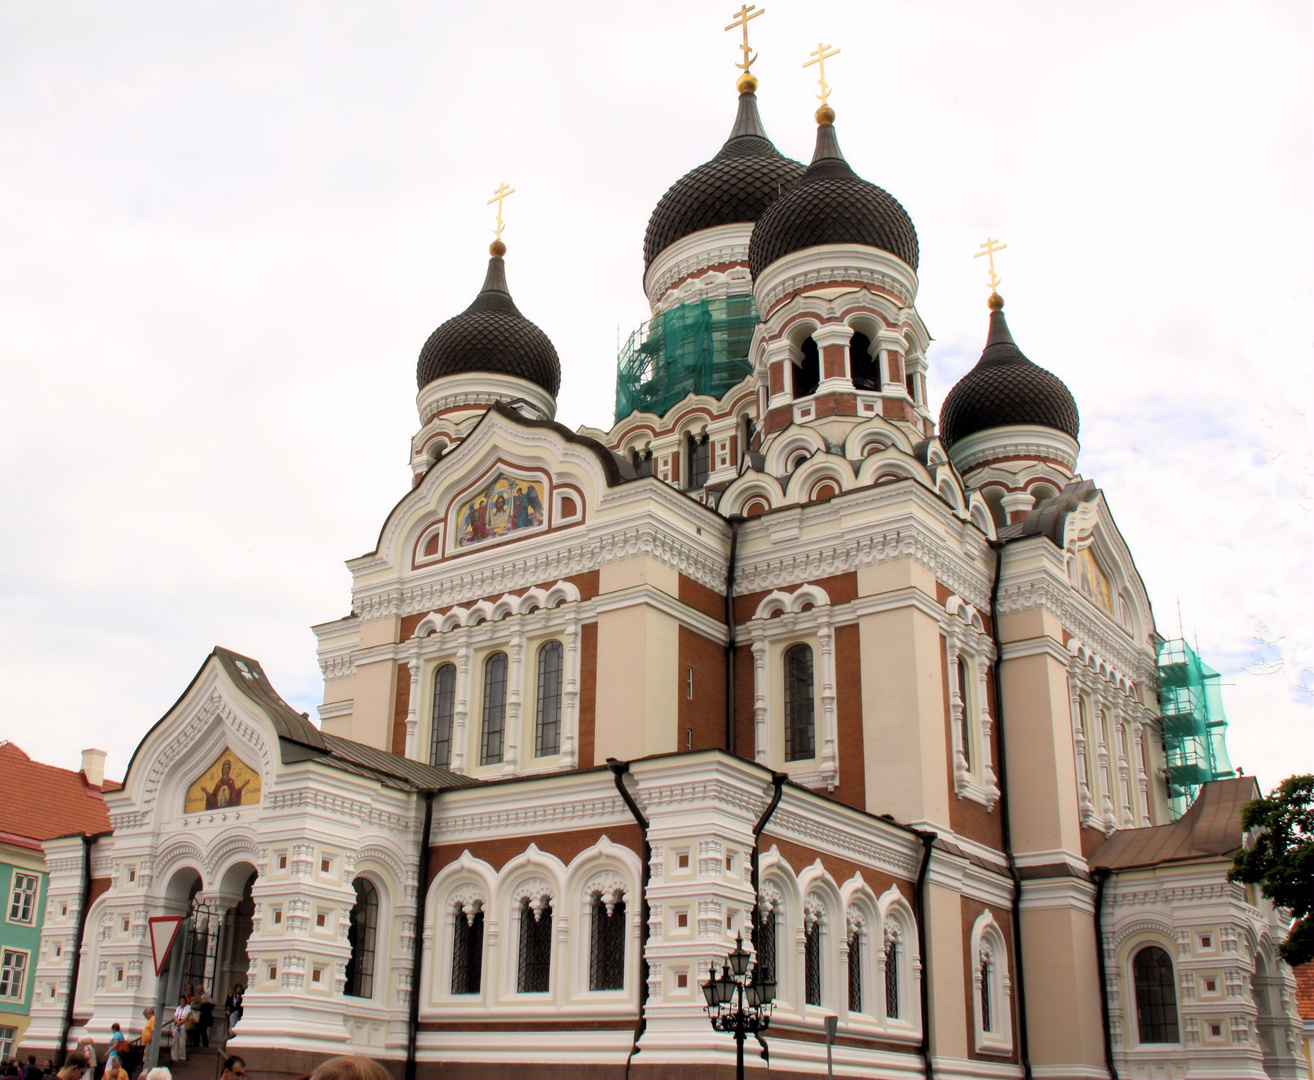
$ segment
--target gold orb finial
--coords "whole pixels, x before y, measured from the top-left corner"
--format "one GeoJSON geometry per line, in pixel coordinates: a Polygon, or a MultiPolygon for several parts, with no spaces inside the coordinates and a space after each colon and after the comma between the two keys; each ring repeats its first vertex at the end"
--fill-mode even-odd
{"type": "Polygon", "coordinates": [[[1004,303],[1002,296],[996,292],[992,292],[988,299],[988,307],[992,312],[1002,310],[1004,303]]]}
{"type": "Polygon", "coordinates": [[[833,108],[828,105],[822,105],[816,111],[815,116],[817,124],[821,126],[833,124],[835,119],[835,112],[833,108]]]}
{"type": "Polygon", "coordinates": [[[745,71],[738,79],[736,85],[739,93],[750,93],[755,92],[758,86],[758,81],[755,76],[745,71]]]}
{"type": "Polygon", "coordinates": [[[507,249],[505,244],[499,239],[495,239],[489,246],[490,255],[494,257],[503,257],[506,253],[507,249]]]}

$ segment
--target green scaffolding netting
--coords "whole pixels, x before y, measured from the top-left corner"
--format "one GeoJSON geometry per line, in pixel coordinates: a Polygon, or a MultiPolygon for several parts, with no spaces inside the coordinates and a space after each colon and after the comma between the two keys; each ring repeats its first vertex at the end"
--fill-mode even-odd
{"type": "Polygon", "coordinates": [[[1164,752],[1170,802],[1175,816],[1180,816],[1192,804],[1202,783],[1234,775],[1225,744],[1227,721],[1222,704],[1219,673],[1206,665],[1183,638],[1158,642],[1159,699],[1163,721],[1164,752]]]}
{"type": "Polygon", "coordinates": [[[642,324],[630,336],[618,359],[615,418],[617,422],[637,410],[661,415],[691,392],[718,398],[752,371],[748,354],[758,317],[751,295],[735,295],[682,304],[642,324]]]}

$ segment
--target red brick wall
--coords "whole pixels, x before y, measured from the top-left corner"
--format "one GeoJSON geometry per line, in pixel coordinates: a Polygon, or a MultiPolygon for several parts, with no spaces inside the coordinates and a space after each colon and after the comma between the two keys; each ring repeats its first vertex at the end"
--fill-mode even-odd
{"type": "Polygon", "coordinates": [[[579,735],[578,762],[580,767],[586,768],[594,766],[596,714],[597,650],[598,628],[596,621],[581,625],[579,701],[579,735]]]}
{"type": "MultiPolygon", "coordinates": [[[[1016,1062],[1018,1041],[1016,1022],[1017,983],[1015,950],[1013,940],[1012,917],[1009,910],[961,896],[962,929],[965,987],[965,1019],[968,1035],[968,1057],[975,1060],[1016,1062]],[[1008,974],[1014,988],[1012,993],[1010,1019],[1013,1035],[1014,1053],[1007,1055],[995,1054],[979,1054],[975,1048],[974,1021],[976,1004],[974,978],[976,958],[972,956],[970,947],[972,928],[977,918],[988,908],[1006,940],[1008,974]]],[[[996,1008],[1002,1007],[1003,1001],[993,1003],[996,1008]]]]}
{"type": "Polygon", "coordinates": [[[840,781],[831,795],[838,800],[859,809],[865,809],[865,768],[859,628],[855,623],[835,628],[836,711],[840,781]]]}
{"type": "Polygon", "coordinates": [[[726,748],[726,680],[724,647],[681,625],[678,629],[678,713],[677,752],[689,749],[726,748]],[[693,698],[688,697],[688,671],[693,668],[693,698]]]}
{"type": "Polygon", "coordinates": [[[406,726],[410,705],[410,669],[408,663],[401,663],[396,666],[394,708],[390,749],[394,754],[405,755],[406,726]]]}

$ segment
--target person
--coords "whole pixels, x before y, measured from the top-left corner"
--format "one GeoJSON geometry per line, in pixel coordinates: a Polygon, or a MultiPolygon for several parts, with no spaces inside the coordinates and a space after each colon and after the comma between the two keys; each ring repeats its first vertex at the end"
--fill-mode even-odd
{"type": "Polygon", "coordinates": [[[94,1040],[89,1036],[84,1036],[78,1040],[76,1051],[86,1057],[88,1062],[88,1068],[94,1076],[97,1072],[98,1058],[94,1040]]]}
{"type": "Polygon", "coordinates": [[[193,1008],[198,1014],[196,1028],[200,1046],[207,1048],[210,1044],[209,1039],[214,1020],[214,1003],[211,999],[208,991],[202,988],[193,1004],[193,1008]]]}
{"type": "Polygon", "coordinates": [[[126,1069],[122,1065],[121,1060],[117,1053],[112,1053],[108,1056],[106,1069],[101,1080],[129,1080],[129,1075],[126,1069]]]}
{"type": "Polygon", "coordinates": [[[173,1063],[185,1062],[187,1057],[187,1044],[188,1022],[192,1014],[192,1009],[186,994],[181,994],[174,1013],[171,1031],[170,1055],[173,1063]]]}
{"type": "Polygon", "coordinates": [[[151,1069],[146,1073],[145,1080],[172,1080],[172,1076],[171,1072],[167,1067],[157,1067],[151,1069]]]}
{"type": "Polygon", "coordinates": [[[37,1065],[35,1056],[29,1055],[26,1066],[23,1071],[23,1080],[39,1080],[43,1074],[41,1068],[37,1065]]]}
{"type": "Polygon", "coordinates": [[[232,1055],[224,1060],[220,1080],[239,1080],[246,1076],[246,1066],[243,1058],[237,1055],[232,1055]]]}
{"type": "Polygon", "coordinates": [[[87,1056],[78,1050],[67,1055],[62,1067],[54,1074],[58,1080],[81,1080],[89,1067],[89,1062],[87,1056]]]}
{"type": "Polygon", "coordinates": [[[226,1008],[229,1024],[230,1033],[234,1026],[241,1018],[243,1010],[243,1004],[244,986],[240,982],[233,985],[226,1000],[226,1008]]]}
{"type": "Polygon", "coordinates": [[[122,1063],[122,1052],[126,1041],[119,1023],[116,1022],[111,1024],[111,1033],[108,1046],[108,1056],[117,1056],[122,1063]]]}
{"type": "Polygon", "coordinates": [[[353,1056],[340,1056],[323,1061],[311,1074],[311,1080],[391,1080],[391,1076],[381,1064],[368,1058],[353,1056]]]}

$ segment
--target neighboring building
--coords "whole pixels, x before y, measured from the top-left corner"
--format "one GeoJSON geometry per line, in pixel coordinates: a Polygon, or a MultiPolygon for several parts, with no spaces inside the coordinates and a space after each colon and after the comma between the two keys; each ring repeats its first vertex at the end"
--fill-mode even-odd
{"type": "Polygon", "coordinates": [[[9,1058],[23,1042],[33,1001],[34,973],[40,955],[44,915],[46,911],[47,869],[42,842],[62,836],[96,835],[109,832],[109,819],[101,792],[118,787],[103,781],[104,752],[96,750],[83,751],[81,771],[66,770],[34,761],[14,743],[0,739],[0,773],[5,793],[0,802],[0,901],[5,905],[0,922],[0,1061],[9,1058]]]}
{"type": "Polygon", "coordinates": [[[1296,979],[1298,1011],[1301,1022],[1304,1052],[1308,1069],[1314,1074],[1314,963],[1306,963],[1292,970],[1296,979]]]}
{"type": "MultiPolygon", "coordinates": [[[[893,196],[852,173],[824,105],[810,166],[784,159],[764,134],[748,75],[729,141],[663,196],[647,227],[645,286],[654,316],[622,354],[615,425],[572,432],[554,422],[561,367],[550,339],[512,301],[499,240],[474,303],[432,333],[420,353],[411,485],[387,516],[374,549],[353,560],[350,614],[315,627],[326,688],[318,727],[279,698],[256,660],[216,648],[171,710],[145,734],[108,806],[115,832],[86,856],[78,839],[47,842],[52,903],[36,975],[32,1044],[52,1046],[70,1009],[100,1038],[115,1020],[131,1029],[154,994],[146,919],[168,911],[193,915],[185,978],[222,996],[234,982],[250,983],[232,1041],[257,1074],[301,1074],[326,1055],[348,1050],[418,1067],[419,1076],[648,1077],[729,1075],[734,1044],[706,1021],[698,984],[741,935],[780,987],[768,1039],[773,1078],[825,1072],[824,1019],[838,1016],[837,1075],[1091,1078],[1123,1059],[1137,1076],[1306,1076],[1288,1040],[1290,972],[1272,959],[1275,913],[1223,875],[1247,781],[1229,780],[1224,755],[1190,756],[1160,712],[1160,647],[1147,594],[1101,490],[1078,474],[1078,408],[1063,382],[1022,354],[993,295],[983,354],[934,416],[925,391],[930,337],[915,308],[919,254],[914,224],[893,196]],[[76,986],[70,957],[85,871],[93,882],[76,986]],[[1221,979],[1226,1007],[1197,1008],[1197,975],[1221,979]],[[1206,928],[1227,959],[1205,963],[1206,928]],[[1123,922],[1124,906],[1144,902],[1146,917],[1123,922]],[[1170,797],[1194,808],[1175,825],[1170,797]]],[[[1221,729],[1192,712],[1190,722],[1212,741],[1221,729]]]]}

